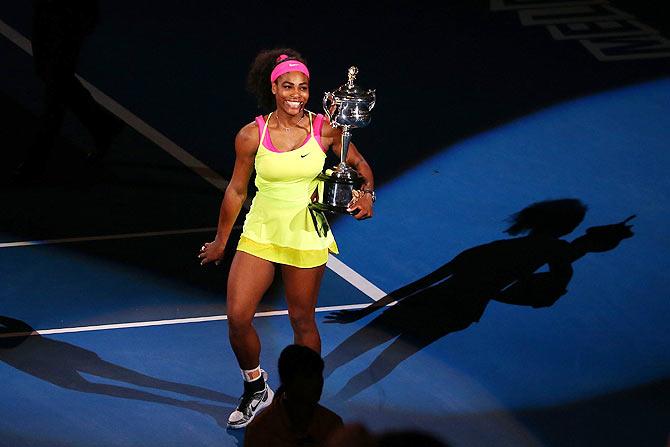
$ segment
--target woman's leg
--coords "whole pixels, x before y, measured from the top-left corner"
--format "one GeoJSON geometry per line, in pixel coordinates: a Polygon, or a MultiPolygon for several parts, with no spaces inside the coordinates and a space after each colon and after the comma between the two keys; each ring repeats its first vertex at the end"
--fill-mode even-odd
{"type": "Polygon", "coordinates": [[[314,268],[302,268],[286,265],[281,266],[282,277],[284,283],[289,315],[294,334],[294,343],[306,346],[321,354],[321,340],[315,320],[315,310],[321,281],[325,268],[325,264],[314,268]]]}
{"type": "Polygon", "coordinates": [[[237,251],[232,262],[228,280],[227,295],[227,308],[230,343],[241,369],[250,370],[258,366],[260,357],[260,341],[257,333],[252,324],[253,318],[259,303],[274,279],[274,264],[244,252],[237,251]]]}

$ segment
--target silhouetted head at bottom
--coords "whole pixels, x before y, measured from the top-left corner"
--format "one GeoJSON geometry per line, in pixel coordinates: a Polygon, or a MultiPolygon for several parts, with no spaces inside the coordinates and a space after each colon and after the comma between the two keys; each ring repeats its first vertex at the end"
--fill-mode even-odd
{"type": "Polygon", "coordinates": [[[544,236],[556,238],[570,234],[581,223],[585,216],[587,208],[579,199],[558,199],[538,202],[532,204],[510,217],[511,226],[504,231],[513,236],[528,232],[531,236],[544,236]]]}
{"type": "Polygon", "coordinates": [[[281,353],[278,362],[278,367],[281,384],[281,390],[285,397],[293,404],[308,406],[316,405],[319,401],[321,397],[324,382],[323,378],[324,362],[320,355],[311,349],[304,346],[294,344],[286,347],[281,353]]]}

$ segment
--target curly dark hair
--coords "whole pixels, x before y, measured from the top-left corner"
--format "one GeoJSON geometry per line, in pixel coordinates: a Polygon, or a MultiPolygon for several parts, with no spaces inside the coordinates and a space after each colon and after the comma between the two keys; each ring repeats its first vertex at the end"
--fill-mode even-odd
{"type": "Polygon", "coordinates": [[[258,106],[263,112],[275,109],[275,100],[270,87],[270,76],[277,63],[277,59],[280,55],[285,54],[291,58],[306,64],[306,62],[299,52],[291,48],[276,48],[268,50],[263,50],[258,53],[251,65],[247,77],[247,90],[256,97],[258,106]]]}

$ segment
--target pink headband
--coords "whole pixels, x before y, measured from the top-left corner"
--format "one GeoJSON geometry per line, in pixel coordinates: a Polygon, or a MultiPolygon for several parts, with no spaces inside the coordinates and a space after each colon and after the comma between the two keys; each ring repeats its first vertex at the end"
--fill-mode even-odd
{"type": "Polygon", "coordinates": [[[287,55],[283,54],[277,58],[277,61],[281,61],[276,65],[271,74],[271,82],[273,82],[280,76],[286,73],[294,71],[300,72],[304,74],[309,78],[309,72],[305,64],[297,60],[291,59],[287,55]]]}

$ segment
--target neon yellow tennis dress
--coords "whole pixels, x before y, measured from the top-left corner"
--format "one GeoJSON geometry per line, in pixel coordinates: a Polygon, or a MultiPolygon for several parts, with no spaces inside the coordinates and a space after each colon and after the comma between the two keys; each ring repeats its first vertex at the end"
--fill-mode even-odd
{"type": "Polygon", "coordinates": [[[319,266],[327,262],[329,251],[338,254],[337,246],[324,214],[308,207],[311,196],[318,184],[316,178],[323,169],[326,156],[315,136],[314,126],[315,122],[321,123],[321,119],[314,119],[309,111],[310,133],[301,146],[288,152],[280,152],[273,148],[268,133],[267,126],[272,112],[264,123],[261,116],[255,119],[263,129],[255,158],[255,167],[256,173],[255,184],[257,191],[245,220],[237,250],[242,251],[272,262],[306,268],[319,266]]]}

